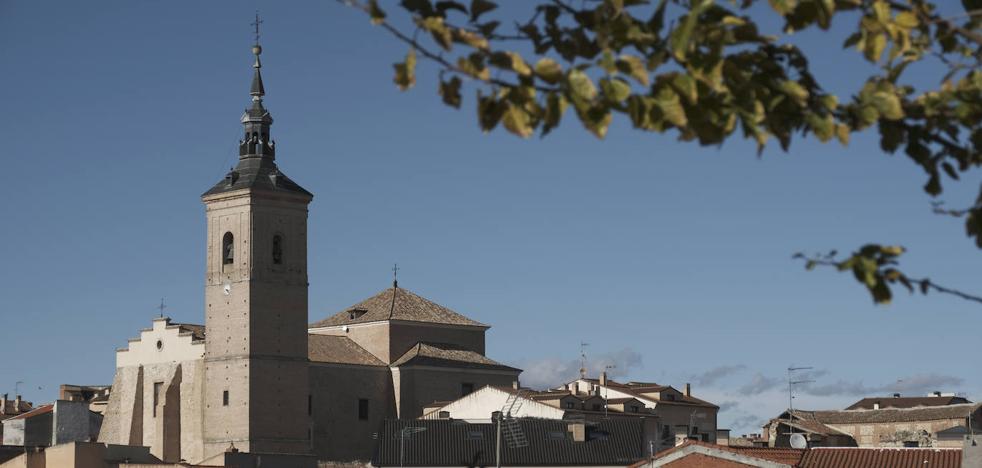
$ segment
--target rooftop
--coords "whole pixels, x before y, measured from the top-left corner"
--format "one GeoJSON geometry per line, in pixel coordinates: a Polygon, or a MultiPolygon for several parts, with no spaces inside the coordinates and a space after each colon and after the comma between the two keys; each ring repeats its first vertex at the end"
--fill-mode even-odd
{"type": "MultiPolygon", "coordinates": [[[[512,447],[508,444],[502,444],[502,466],[564,466],[587,465],[598,466],[627,465],[645,456],[643,421],[635,419],[615,419],[585,425],[586,441],[575,442],[569,430],[571,423],[567,421],[529,418],[517,418],[516,422],[530,444],[525,447],[512,447]]],[[[400,466],[400,442],[404,443],[404,466],[493,466],[495,462],[495,425],[490,423],[469,423],[458,420],[386,420],[379,434],[379,445],[373,466],[400,466]],[[411,427],[418,431],[402,439],[398,436],[402,430],[411,427]]]]}
{"type": "Polygon", "coordinates": [[[385,366],[385,363],[347,337],[313,334],[308,334],[308,355],[311,362],[330,363],[373,366],[385,366]]]}
{"type": "Polygon", "coordinates": [[[410,365],[418,365],[437,366],[491,369],[521,372],[520,370],[497,362],[472,350],[467,349],[451,344],[419,342],[390,365],[394,367],[410,365]]]}
{"type": "Polygon", "coordinates": [[[393,287],[384,290],[365,300],[327,318],[309,325],[310,328],[316,328],[338,326],[389,320],[395,320],[488,328],[488,326],[464,316],[450,309],[435,303],[404,288],[393,287]]]}
{"type": "Polygon", "coordinates": [[[908,408],[934,406],[944,406],[956,404],[972,403],[965,398],[951,395],[944,396],[904,397],[887,396],[881,397],[872,397],[864,398],[846,408],[846,410],[867,409],[874,409],[874,405],[878,404],[880,408],[908,408]]]}
{"type": "Polygon", "coordinates": [[[806,420],[816,420],[824,424],[878,423],[899,422],[908,422],[934,420],[959,419],[967,417],[971,414],[982,409],[982,404],[973,404],[969,403],[944,406],[906,408],[894,408],[871,410],[810,411],[794,410],[794,417],[806,420]]]}

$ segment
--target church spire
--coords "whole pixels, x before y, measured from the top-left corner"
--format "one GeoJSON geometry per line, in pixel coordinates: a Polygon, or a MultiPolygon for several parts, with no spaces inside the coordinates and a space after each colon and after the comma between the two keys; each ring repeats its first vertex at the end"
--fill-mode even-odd
{"type": "Polygon", "coordinates": [[[260,70],[261,68],[260,54],[263,52],[259,42],[260,35],[259,28],[262,22],[257,11],[254,23],[251,24],[255,27],[255,42],[251,52],[255,55],[255,60],[253,66],[254,70],[254,74],[251,86],[250,92],[253,101],[261,101],[265,93],[260,70]]]}
{"type": "Polygon", "coordinates": [[[255,57],[253,65],[254,71],[250,92],[252,103],[251,107],[247,109],[241,120],[245,128],[245,137],[240,143],[240,159],[252,159],[271,160],[275,159],[275,146],[270,137],[270,127],[273,121],[272,117],[263,105],[263,98],[265,91],[261,74],[261,65],[260,56],[262,48],[259,42],[259,27],[262,23],[257,12],[255,21],[251,24],[255,27],[255,42],[252,48],[252,52],[255,57]]]}

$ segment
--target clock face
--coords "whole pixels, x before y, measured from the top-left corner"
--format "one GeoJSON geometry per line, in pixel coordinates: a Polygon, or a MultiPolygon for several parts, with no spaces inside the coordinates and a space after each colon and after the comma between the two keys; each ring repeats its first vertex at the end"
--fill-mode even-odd
{"type": "Polygon", "coordinates": [[[229,295],[231,290],[231,284],[229,283],[225,283],[223,286],[223,292],[225,295],[229,295]]]}

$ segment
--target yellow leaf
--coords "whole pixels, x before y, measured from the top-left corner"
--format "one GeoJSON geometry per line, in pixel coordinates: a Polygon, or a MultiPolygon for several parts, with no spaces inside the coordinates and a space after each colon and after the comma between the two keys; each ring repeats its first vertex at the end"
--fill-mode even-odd
{"type": "Polygon", "coordinates": [[[555,60],[548,58],[542,58],[535,64],[535,72],[540,78],[549,83],[552,84],[559,82],[562,78],[562,67],[555,60]]]}

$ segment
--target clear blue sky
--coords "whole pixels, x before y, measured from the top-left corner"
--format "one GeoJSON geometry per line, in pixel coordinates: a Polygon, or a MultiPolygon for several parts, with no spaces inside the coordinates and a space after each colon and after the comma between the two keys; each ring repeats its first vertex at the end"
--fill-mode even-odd
{"type": "MultiPolygon", "coordinates": [[[[848,250],[870,241],[905,244],[910,250],[904,264],[912,273],[929,275],[941,283],[980,293],[980,253],[966,238],[960,221],[931,215],[922,173],[902,155],[884,156],[873,133],[855,135],[849,147],[798,140],[788,155],[773,147],[758,159],[752,145],[737,141],[710,148],[676,142],[673,135],[642,134],[616,122],[603,143],[586,134],[569,113],[563,127],[545,139],[520,140],[499,130],[483,135],[475,122],[471,91],[461,112],[440,104],[431,67],[422,67],[416,89],[402,94],[393,86],[391,65],[406,49],[357,12],[326,0],[262,4],[264,76],[281,169],[316,195],[310,207],[310,319],[321,319],[390,285],[392,263],[399,262],[401,285],[489,325],[488,355],[529,370],[525,382],[541,384],[567,376],[584,340],[593,364],[617,363],[620,377],[677,385],[692,380],[695,394],[724,405],[720,424],[744,432],[787,405],[783,371],[790,364],[815,366],[815,385],[798,396],[797,407],[837,408],[868,393],[888,393],[900,378],[903,392],[954,391],[982,399],[982,378],[978,371],[982,306],[950,298],[899,295],[893,306],[877,308],[850,276],[828,271],[807,272],[789,257],[796,251],[848,250]]],[[[0,344],[0,387],[11,394],[18,380],[27,400],[50,401],[60,383],[109,384],[114,371],[114,352],[150,323],[161,296],[174,320],[202,323],[205,218],[199,196],[234,164],[241,111],[248,104],[252,2],[54,2],[0,1],[0,133],[3,174],[0,186],[0,296],[5,334],[0,344]]],[[[854,52],[841,50],[843,20],[833,38],[811,33],[801,37],[819,80],[846,96],[869,69],[854,52]]],[[[952,206],[968,205],[980,179],[974,174],[944,194],[952,206]]],[[[910,78],[934,83],[936,71],[919,69],[910,78]]]]}

